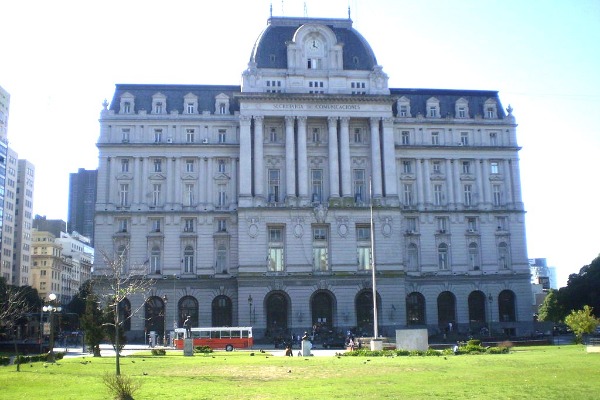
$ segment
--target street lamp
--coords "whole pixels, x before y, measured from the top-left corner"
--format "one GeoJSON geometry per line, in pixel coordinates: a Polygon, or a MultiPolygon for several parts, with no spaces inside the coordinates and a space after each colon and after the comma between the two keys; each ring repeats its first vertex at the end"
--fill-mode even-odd
{"type": "Polygon", "coordinates": [[[50,341],[49,345],[50,347],[48,355],[48,362],[54,362],[55,360],[53,349],[54,345],[54,326],[53,312],[62,312],[62,307],[58,306],[54,306],[53,302],[54,303],[57,297],[54,293],[48,294],[49,303],[42,308],[44,312],[49,312],[50,326],[50,341]]]}
{"type": "Polygon", "coordinates": [[[166,319],[166,314],[168,299],[166,294],[165,293],[162,297],[162,299],[164,302],[163,329],[164,329],[163,334],[163,347],[166,347],[167,342],[166,337],[167,339],[167,332],[166,328],[167,324],[166,319]]]}
{"type": "Polygon", "coordinates": [[[490,292],[490,294],[488,294],[489,310],[489,316],[490,320],[489,327],[489,335],[491,338],[492,334],[492,320],[493,322],[492,309],[493,297],[490,292]]]}
{"type": "Polygon", "coordinates": [[[251,294],[250,294],[248,298],[249,310],[249,320],[251,326],[252,324],[252,308],[253,300],[251,294]]]}

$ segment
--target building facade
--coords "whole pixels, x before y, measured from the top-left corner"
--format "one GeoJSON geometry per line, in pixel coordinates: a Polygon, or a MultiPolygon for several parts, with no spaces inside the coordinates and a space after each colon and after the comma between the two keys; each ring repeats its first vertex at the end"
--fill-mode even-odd
{"type": "Polygon", "coordinates": [[[82,235],[88,237],[93,245],[94,223],[95,206],[96,198],[97,170],[87,170],[80,168],[77,173],[70,173],[69,189],[68,222],[68,232],[77,232],[82,235]]]}
{"type": "MultiPolygon", "coordinates": [[[[521,197],[516,123],[509,106],[506,113],[496,91],[388,88],[388,79],[365,38],[352,27],[352,20],[271,17],[255,44],[240,86],[192,85],[117,85],[111,104],[105,103],[100,119],[98,184],[95,227],[95,250],[124,255],[128,266],[145,266],[147,276],[157,280],[151,293],[128,298],[125,309],[142,309],[128,327],[133,335],[180,326],[187,315],[199,326],[253,325],[257,337],[309,330],[373,332],[372,267],[376,269],[378,332],[392,335],[395,328],[425,326],[434,334],[450,325],[463,332],[479,332],[484,327],[507,334],[528,334],[532,327],[530,277],[525,238],[524,206],[521,197]]],[[[96,255],[95,271],[102,274],[104,262],[96,255]]]]}

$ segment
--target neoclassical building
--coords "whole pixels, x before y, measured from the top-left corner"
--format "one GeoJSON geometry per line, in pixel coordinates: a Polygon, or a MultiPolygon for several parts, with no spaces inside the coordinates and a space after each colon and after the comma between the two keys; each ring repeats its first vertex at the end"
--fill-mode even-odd
{"type": "MultiPolygon", "coordinates": [[[[433,334],[451,324],[461,331],[480,332],[482,327],[515,335],[528,334],[532,327],[532,296],[525,235],[525,213],[521,195],[516,123],[510,108],[503,110],[497,91],[388,88],[388,79],[367,41],[353,28],[351,19],[328,19],[271,17],[255,44],[240,86],[117,84],[111,104],[105,103],[100,120],[98,185],[95,224],[95,249],[116,254],[125,252],[128,265],[143,265],[147,276],[157,280],[150,294],[134,296],[126,300],[124,310],[142,309],[126,323],[131,336],[180,326],[188,314],[197,326],[252,325],[256,335],[302,332],[314,326],[343,331],[356,327],[368,334],[373,325],[371,256],[375,261],[379,333],[393,334],[393,329],[425,325],[433,334]]],[[[97,253],[95,270],[103,272],[102,257],[97,253]]]]}

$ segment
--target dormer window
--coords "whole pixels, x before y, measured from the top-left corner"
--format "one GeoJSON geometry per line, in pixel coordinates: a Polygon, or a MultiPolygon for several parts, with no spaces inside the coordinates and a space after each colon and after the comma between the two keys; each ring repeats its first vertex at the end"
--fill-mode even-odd
{"type": "Polygon", "coordinates": [[[458,118],[467,118],[469,117],[469,113],[468,102],[465,98],[461,98],[456,101],[455,106],[455,117],[458,118]]]}
{"type": "Polygon", "coordinates": [[[494,119],[498,118],[497,113],[497,105],[494,99],[488,99],[484,104],[484,114],[486,119],[494,119]]]}
{"type": "Polygon", "coordinates": [[[433,97],[429,99],[428,98],[426,107],[427,109],[427,116],[430,118],[439,118],[440,116],[440,109],[439,100],[434,97],[433,97]]]}
{"type": "Polygon", "coordinates": [[[152,113],[155,114],[162,114],[166,113],[166,98],[163,94],[159,93],[158,93],[152,96],[152,113]]]}
{"type": "Polygon", "coordinates": [[[410,100],[406,97],[404,96],[397,100],[398,113],[398,117],[411,117],[410,104],[410,100]]]}
{"type": "Polygon", "coordinates": [[[217,95],[215,101],[215,107],[216,113],[223,115],[228,114],[229,114],[230,110],[230,108],[229,97],[223,93],[217,95]]]}
{"type": "Polygon", "coordinates": [[[120,113],[123,114],[129,114],[134,112],[134,96],[129,93],[126,92],[121,96],[120,101],[120,113]]]}
{"type": "Polygon", "coordinates": [[[219,114],[225,114],[226,112],[226,105],[224,103],[220,103],[219,106],[219,114]]]}
{"type": "Polygon", "coordinates": [[[194,103],[187,103],[187,107],[186,112],[188,114],[193,114],[195,109],[195,107],[194,103]]]}
{"type": "Polygon", "coordinates": [[[184,96],[184,113],[187,114],[197,114],[198,104],[198,97],[192,93],[188,93],[188,94],[184,96]]]}

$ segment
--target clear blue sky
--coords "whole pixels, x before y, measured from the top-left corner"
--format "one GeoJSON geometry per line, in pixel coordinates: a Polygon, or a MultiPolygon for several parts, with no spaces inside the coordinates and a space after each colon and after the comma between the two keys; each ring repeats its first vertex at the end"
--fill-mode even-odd
{"type": "Polygon", "coordinates": [[[597,206],[600,195],[597,160],[600,151],[599,110],[600,104],[600,0],[458,0],[354,0],[302,1],[236,0],[215,2],[186,0],[157,1],[151,0],[57,1],[3,1],[0,13],[0,85],[11,93],[10,145],[36,166],[34,213],[67,220],[68,173],[97,167],[98,118],[104,98],[110,100],[116,83],[148,83],[239,84],[255,39],[265,26],[271,2],[274,16],[304,16],[304,3],[308,17],[346,18],[349,4],[356,29],[370,42],[393,87],[476,89],[498,90],[504,106],[512,105],[517,120],[524,202],[527,210],[528,257],[547,257],[549,264],[558,268],[560,286],[565,285],[569,273],[576,273],[600,253],[600,213],[597,206]]]}

